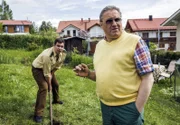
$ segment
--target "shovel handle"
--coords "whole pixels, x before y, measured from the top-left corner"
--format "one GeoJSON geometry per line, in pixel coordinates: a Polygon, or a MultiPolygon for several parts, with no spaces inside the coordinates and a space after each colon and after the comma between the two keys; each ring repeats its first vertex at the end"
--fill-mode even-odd
{"type": "Polygon", "coordinates": [[[50,119],[50,125],[53,125],[53,119],[52,106],[51,93],[51,89],[49,92],[49,103],[50,107],[49,111],[50,119]]]}

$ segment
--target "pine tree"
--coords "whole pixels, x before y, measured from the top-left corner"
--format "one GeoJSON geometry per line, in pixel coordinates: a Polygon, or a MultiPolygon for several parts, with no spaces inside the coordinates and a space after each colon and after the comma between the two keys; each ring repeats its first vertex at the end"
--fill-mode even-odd
{"type": "Polygon", "coordinates": [[[12,20],[13,18],[13,13],[8,4],[7,4],[5,0],[2,0],[2,4],[0,6],[0,20],[12,20]]]}

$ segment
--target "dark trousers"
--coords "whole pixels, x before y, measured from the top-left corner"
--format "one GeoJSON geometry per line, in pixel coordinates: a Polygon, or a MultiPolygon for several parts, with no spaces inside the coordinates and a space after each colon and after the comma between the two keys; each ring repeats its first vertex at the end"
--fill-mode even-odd
{"type": "Polygon", "coordinates": [[[143,125],[144,120],[143,117],[143,113],[144,111],[141,113],[140,114],[136,107],[135,104],[135,102],[130,103],[125,105],[117,106],[108,106],[104,104],[101,101],[101,109],[102,113],[103,125],[143,125]]]}
{"type": "MultiPolygon", "coordinates": [[[[35,80],[39,88],[37,94],[35,109],[35,115],[38,116],[43,116],[43,111],[45,107],[46,103],[46,98],[48,90],[48,83],[47,83],[43,74],[43,70],[41,69],[36,68],[32,67],[32,73],[35,80]]],[[[59,85],[57,80],[56,79],[55,74],[54,76],[53,74],[51,83],[52,87],[53,101],[56,102],[60,100],[59,97],[58,92],[59,94],[59,85]]]]}

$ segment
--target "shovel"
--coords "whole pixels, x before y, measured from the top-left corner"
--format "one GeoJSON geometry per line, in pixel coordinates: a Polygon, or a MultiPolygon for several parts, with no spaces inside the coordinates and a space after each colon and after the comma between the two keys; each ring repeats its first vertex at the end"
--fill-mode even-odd
{"type": "Polygon", "coordinates": [[[49,94],[49,103],[50,107],[49,111],[50,119],[50,125],[53,125],[53,119],[52,106],[52,102],[51,98],[52,96],[51,95],[52,91],[50,89],[49,94]]]}

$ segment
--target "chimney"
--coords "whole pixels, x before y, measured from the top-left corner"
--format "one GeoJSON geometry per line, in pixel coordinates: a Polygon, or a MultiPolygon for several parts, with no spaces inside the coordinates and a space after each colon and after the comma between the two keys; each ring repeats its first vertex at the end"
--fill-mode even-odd
{"type": "Polygon", "coordinates": [[[90,18],[88,18],[88,22],[90,22],[90,18]]]}
{"type": "Polygon", "coordinates": [[[83,24],[83,18],[81,18],[81,24],[83,24]]]}
{"type": "Polygon", "coordinates": [[[149,15],[149,21],[152,21],[153,20],[153,16],[151,15],[149,15]]]}

